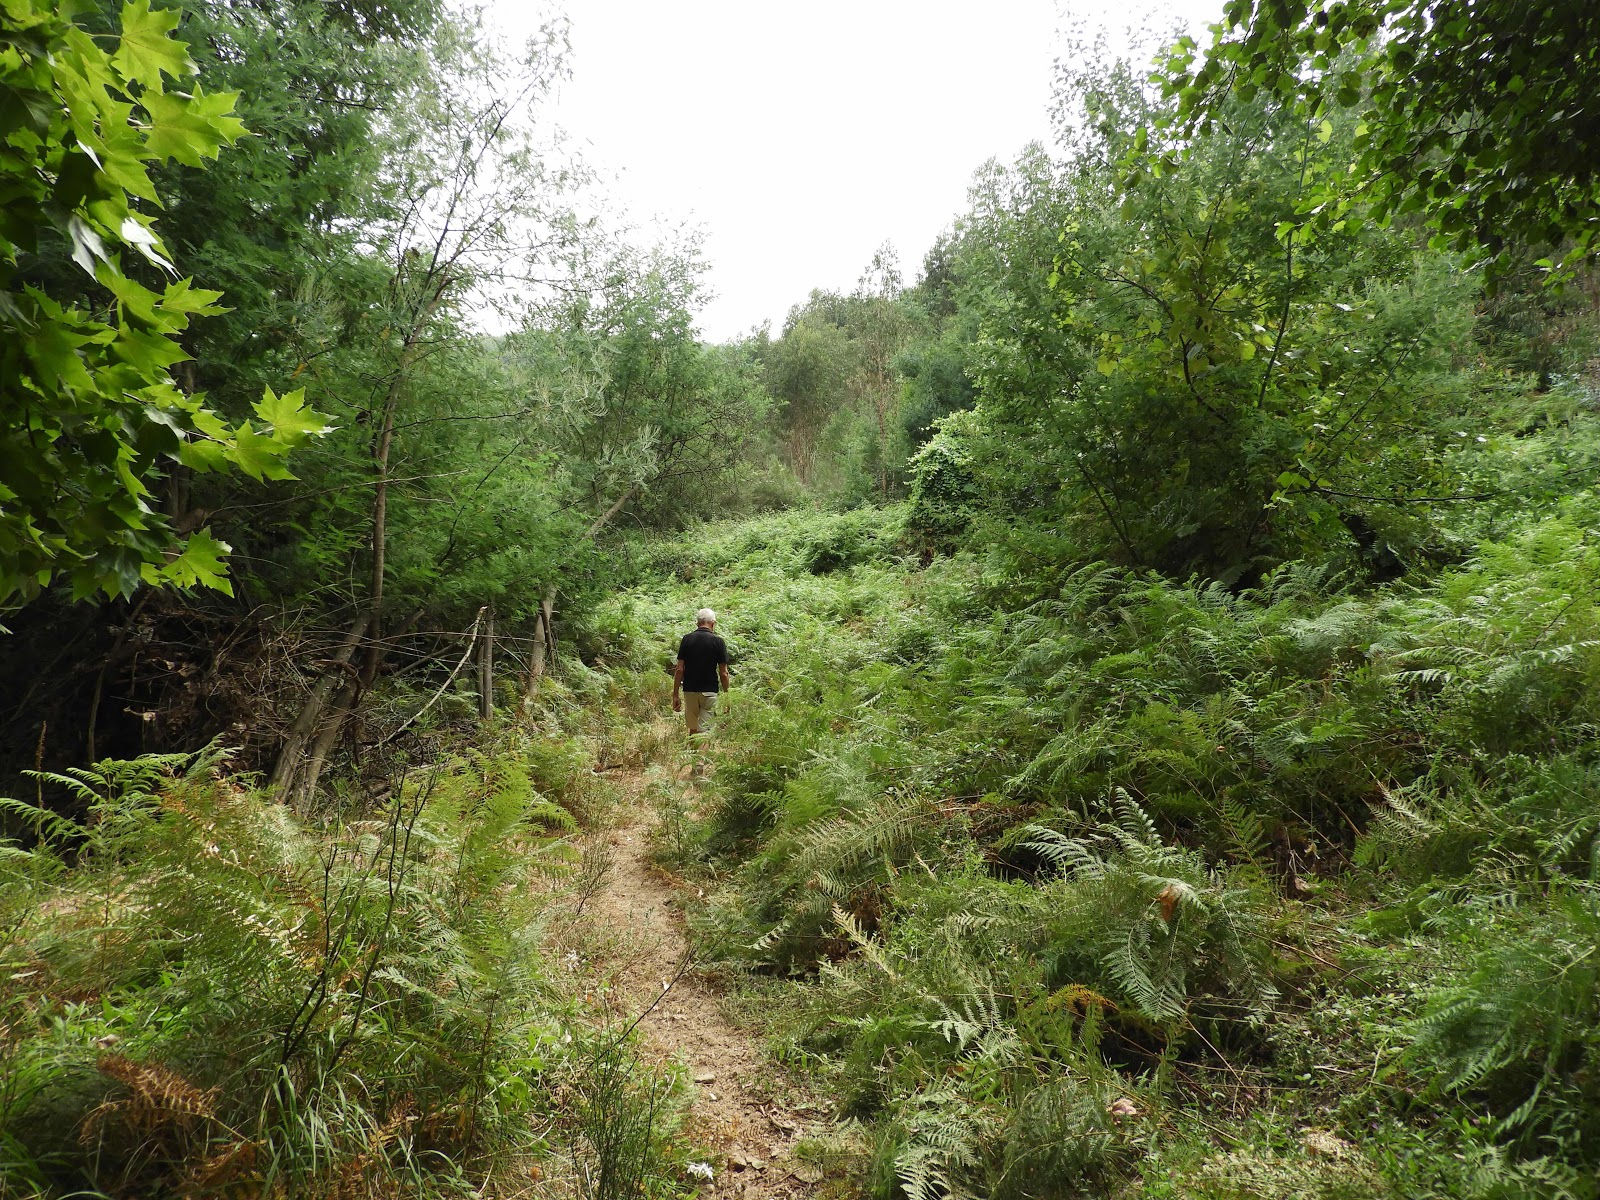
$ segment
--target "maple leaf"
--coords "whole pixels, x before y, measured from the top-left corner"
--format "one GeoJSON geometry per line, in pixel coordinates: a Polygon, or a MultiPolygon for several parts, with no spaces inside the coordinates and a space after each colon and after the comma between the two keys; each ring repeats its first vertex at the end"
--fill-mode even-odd
{"type": "Polygon", "coordinates": [[[158,295],[123,274],[109,263],[101,266],[96,273],[97,280],[110,291],[122,305],[125,313],[143,324],[167,332],[171,326],[156,309],[161,299],[158,295]]]}
{"type": "Polygon", "coordinates": [[[231,551],[231,546],[219,540],[206,528],[189,536],[181,553],[158,570],[160,581],[181,587],[202,586],[218,590],[232,596],[232,588],[226,577],[228,569],[223,557],[231,551]]]}
{"type": "Polygon", "coordinates": [[[99,233],[80,217],[75,214],[68,218],[67,229],[73,248],[71,255],[73,261],[92,276],[95,272],[95,260],[106,260],[109,256],[99,233]]]}
{"type": "Polygon", "coordinates": [[[258,415],[269,425],[274,436],[289,446],[297,445],[308,437],[327,433],[331,426],[326,416],[305,405],[303,389],[277,396],[271,389],[266,388],[262,399],[253,406],[258,415]]]}
{"type": "Polygon", "coordinates": [[[169,367],[191,357],[177,343],[160,333],[141,330],[126,326],[118,330],[112,349],[115,356],[135,369],[145,378],[158,379],[169,367]]]}
{"type": "Polygon", "coordinates": [[[141,160],[144,149],[144,140],[137,129],[126,123],[126,118],[122,124],[103,129],[100,140],[101,171],[110,181],[130,193],[151,202],[156,207],[161,207],[160,200],[141,160]]]}
{"type": "Polygon", "coordinates": [[[208,439],[187,440],[180,444],[178,450],[178,459],[183,465],[201,473],[218,473],[226,471],[230,464],[227,448],[219,442],[208,439]]]}
{"type": "Polygon", "coordinates": [[[192,287],[192,277],[178,280],[167,285],[161,300],[161,308],[170,313],[180,313],[187,316],[200,315],[215,315],[228,311],[216,303],[224,295],[221,291],[192,287]]]}
{"type": "Polygon", "coordinates": [[[134,0],[123,7],[121,40],[111,62],[124,79],[141,83],[153,93],[161,92],[163,74],[175,80],[194,74],[196,69],[185,44],[171,37],[179,22],[179,14],[173,10],[151,10],[149,0],[134,0]]]}
{"type": "Polygon", "coordinates": [[[120,227],[120,234],[125,243],[134,247],[146,260],[170,273],[175,274],[175,269],[162,253],[163,248],[159,240],[149,227],[150,219],[131,216],[124,218],[120,227]]]}
{"type": "Polygon", "coordinates": [[[228,458],[258,482],[268,479],[283,480],[295,478],[282,463],[288,449],[286,445],[271,436],[257,433],[248,422],[244,422],[233,432],[232,443],[228,450],[228,458]]]}
{"type": "Polygon", "coordinates": [[[22,339],[22,348],[38,384],[52,392],[74,391],[85,394],[93,394],[94,381],[85,367],[80,351],[91,339],[60,323],[44,322],[22,339]]]}
{"type": "Polygon", "coordinates": [[[147,136],[145,156],[159,161],[171,158],[188,166],[201,166],[206,158],[215,159],[223,146],[232,143],[246,132],[242,121],[230,115],[237,99],[237,92],[206,93],[197,86],[191,95],[147,93],[142,100],[151,118],[151,127],[147,136]]]}

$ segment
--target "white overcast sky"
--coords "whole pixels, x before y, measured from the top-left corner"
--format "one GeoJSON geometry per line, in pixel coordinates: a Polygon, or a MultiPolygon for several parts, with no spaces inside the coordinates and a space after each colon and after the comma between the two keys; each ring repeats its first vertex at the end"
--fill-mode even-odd
{"type": "MultiPolygon", "coordinates": [[[[1058,27],[1075,18],[1120,31],[1135,10],[1199,27],[1219,14],[1223,0],[990,0],[980,4],[934,0],[678,0],[565,0],[572,36],[572,78],[561,86],[556,115],[591,164],[612,177],[605,191],[635,223],[692,224],[702,229],[713,298],[698,316],[703,336],[725,341],[769,320],[776,334],[790,308],[815,288],[853,288],[880,243],[892,241],[910,283],[934,239],[963,209],[970,175],[989,157],[1010,158],[1031,140],[1049,139],[1049,109],[1058,27]]],[[[514,38],[523,36],[537,9],[522,0],[489,0],[489,16],[514,38]]]]}

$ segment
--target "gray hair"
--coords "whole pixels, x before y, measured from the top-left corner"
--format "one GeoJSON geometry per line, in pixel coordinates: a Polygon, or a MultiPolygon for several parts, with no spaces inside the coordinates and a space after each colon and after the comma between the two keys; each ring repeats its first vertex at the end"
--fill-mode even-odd
{"type": "Polygon", "coordinates": [[[711,625],[715,623],[717,618],[715,612],[709,608],[702,608],[696,612],[696,621],[697,625],[711,625]]]}

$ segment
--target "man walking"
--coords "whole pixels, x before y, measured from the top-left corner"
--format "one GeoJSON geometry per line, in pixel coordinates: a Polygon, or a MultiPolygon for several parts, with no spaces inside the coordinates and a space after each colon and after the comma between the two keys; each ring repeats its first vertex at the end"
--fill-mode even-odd
{"type": "Polygon", "coordinates": [[[696,615],[696,629],[682,638],[675,665],[672,700],[673,712],[684,711],[688,734],[696,735],[709,725],[714,714],[719,692],[729,689],[728,658],[726,645],[722,637],[714,633],[716,614],[710,608],[701,608],[696,615]]]}

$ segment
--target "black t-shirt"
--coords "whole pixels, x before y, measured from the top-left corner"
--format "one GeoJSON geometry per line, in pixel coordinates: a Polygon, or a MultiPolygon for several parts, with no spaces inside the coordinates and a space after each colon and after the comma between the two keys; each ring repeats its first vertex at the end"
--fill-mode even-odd
{"type": "Polygon", "coordinates": [[[704,628],[698,628],[682,638],[677,656],[684,664],[682,687],[686,691],[719,692],[717,666],[728,662],[727,649],[723,638],[704,628]]]}

